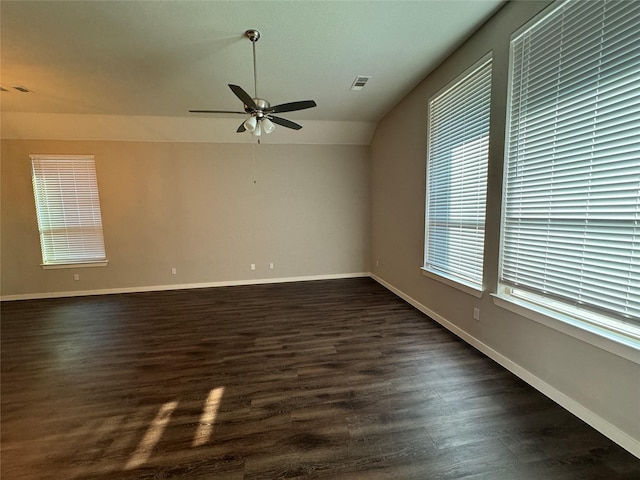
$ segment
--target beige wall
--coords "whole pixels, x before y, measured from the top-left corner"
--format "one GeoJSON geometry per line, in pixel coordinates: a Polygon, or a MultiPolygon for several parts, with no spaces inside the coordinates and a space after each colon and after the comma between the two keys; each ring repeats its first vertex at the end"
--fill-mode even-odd
{"type": "Polygon", "coordinates": [[[1,291],[2,296],[43,294],[178,285],[258,281],[262,279],[277,279],[349,275],[369,271],[369,150],[368,146],[233,144],[150,142],[3,140],[1,155],[2,208],[1,291]],[[102,209],[105,244],[109,263],[108,267],[48,270],[40,268],[41,259],[30,174],[29,156],[33,153],[94,154],[102,209]],[[80,281],[73,281],[74,272],[80,275],[80,281]],[[256,264],[256,271],[250,271],[250,263],[256,264]],[[171,275],[171,267],[177,268],[177,275],[171,275]]]}
{"type": "Polygon", "coordinates": [[[499,250],[501,190],[508,70],[508,48],[511,34],[545,6],[547,2],[511,2],[433,72],[379,123],[371,144],[372,152],[372,272],[375,277],[418,306],[422,306],[450,328],[525,378],[636,453],[640,456],[640,356],[631,349],[622,356],[508,311],[494,304],[490,293],[496,291],[499,250]],[[479,299],[423,275],[420,268],[423,262],[425,196],[427,106],[429,98],[489,52],[493,51],[493,77],[485,265],[485,294],[479,299]],[[481,321],[472,320],[473,307],[481,308],[481,321]]]}

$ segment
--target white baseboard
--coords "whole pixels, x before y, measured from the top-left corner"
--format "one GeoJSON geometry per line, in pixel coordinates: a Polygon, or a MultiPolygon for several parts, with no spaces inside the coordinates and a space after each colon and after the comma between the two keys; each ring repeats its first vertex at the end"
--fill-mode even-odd
{"type": "Polygon", "coordinates": [[[483,353],[564,408],[640,459],[640,440],[634,438],[602,418],[576,401],[500,353],[471,335],[467,332],[374,274],[370,277],[410,304],[483,353]]]}
{"type": "Polygon", "coordinates": [[[0,296],[0,301],[29,300],[35,299],[62,298],[83,296],[146,292],[220,287],[250,285],[283,283],[294,282],[339,279],[368,277],[371,275],[367,272],[354,272],[356,273],[335,274],[307,276],[255,279],[249,279],[229,281],[163,285],[128,287],[120,288],[89,290],[35,293],[0,296]]]}

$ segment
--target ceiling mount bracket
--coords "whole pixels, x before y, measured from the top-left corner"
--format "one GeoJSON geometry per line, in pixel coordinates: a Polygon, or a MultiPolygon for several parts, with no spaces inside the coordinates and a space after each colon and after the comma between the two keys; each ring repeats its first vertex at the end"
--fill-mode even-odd
{"type": "Polygon", "coordinates": [[[260,32],[256,29],[250,29],[245,32],[246,36],[254,43],[258,41],[260,37],[260,32]]]}

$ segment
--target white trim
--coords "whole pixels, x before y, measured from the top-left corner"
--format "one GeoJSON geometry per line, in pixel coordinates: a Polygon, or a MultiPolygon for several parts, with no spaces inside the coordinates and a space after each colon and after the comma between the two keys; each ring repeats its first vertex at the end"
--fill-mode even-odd
{"type": "Polygon", "coordinates": [[[84,160],[95,160],[95,156],[92,154],[33,154],[29,155],[30,160],[84,160]]]}
{"type": "Polygon", "coordinates": [[[429,270],[421,266],[422,273],[423,275],[445,284],[477,298],[481,298],[483,294],[483,290],[477,288],[469,283],[463,283],[461,280],[457,279],[450,278],[442,274],[437,273],[429,270]]]}
{"type": "MultiPolygon", "coordinates": [[[[43,140],[171,142],[218,143],[256,143],[255,137],[249,134],[238,135],[236,131],[239,120],[235,118],[215,118],[206,115],[178,116],[109,115],[87,114],[70,114],[15,112],[1,112],[2,129],[0,133],[2,139],[43,140]]],[[[267,144],[369,145],[376,127],[376,122],[305,120],[295,120],[305,127],[298,131],[285,128],[279,128],[271,134],[261,136],[261,143],[267,144]]]]}
{"type": "Polygon", "coordinates": [[[73,291],[51,292],[5,295],[0,296],[0,301],[30,300],[39,299],[77,297],[82,296],[146,292],[220,287],[296,282],[369,277],[371,275],[367,272],[356,272],[352,273],[291,277],[256,279],[250,279],[227,281],[182,284],[160,285],[117,288],[92,290],[73,291]]]}
{"type": "Polygon", "coordinates": [[[375,275],[371,274],[372,278],[383,286],[456,335],[545,395],[558,404],[640,459],[640,440],[634,438],[629,435],[554,387],[473,336],[453,323],[375,275]]]}
{"type": "Polygon", "coordinates": [[[492,294],[494,304],[502,308],[536,322],[614,354],[640,365],[640,344],[632,337],[586,322],[575,319],[557,312],[552,312],[542,307],[513,297],[492,294]]]}
{"type": "Polygon", "coordinates": [[[99,267],[103,267],[108,266],[108,260],[101,261],[94,261],[78,263],[51,264],[39,264],[43,270],[60,269],[85,268],[99,267]]]}

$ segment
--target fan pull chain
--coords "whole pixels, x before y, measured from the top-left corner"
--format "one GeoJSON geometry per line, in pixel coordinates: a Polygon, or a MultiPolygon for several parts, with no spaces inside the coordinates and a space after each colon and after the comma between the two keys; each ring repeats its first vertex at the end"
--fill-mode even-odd
{"type": "Polygon", "coordinates": [[[257,183],[256,176],[257,178],[256,172],[257,168],[256,164],[255,149],[255,144],[252,144],[252,169],[253,183],[255,184],[257,183]]]}

